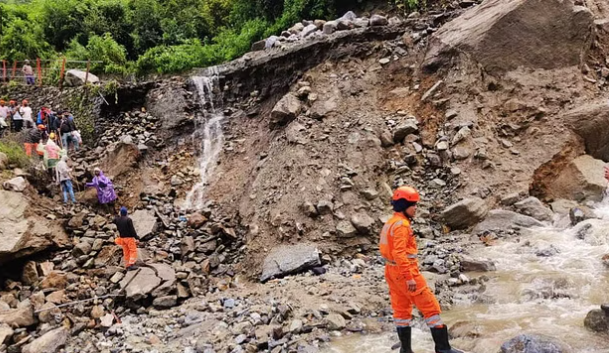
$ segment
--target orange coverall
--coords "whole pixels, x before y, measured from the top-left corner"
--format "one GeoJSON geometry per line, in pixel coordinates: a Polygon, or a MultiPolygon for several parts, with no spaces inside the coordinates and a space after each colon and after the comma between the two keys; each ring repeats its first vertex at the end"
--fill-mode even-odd
{"type": "Polygon", "coordinates": [[[137,260],[137,247],[135,238],[120,238],[120,237],[115,240],[116,244],[121,246],[123,250],[124,259],[125,267],[128,267],[135,264],[137,260]]]}
{"type": "Polygon", "coordinates": [[[416,241],[409,220],[404,214],[396,212],[390,220],[383,227],[380,239],[380,252],[385,261],[385,275],[389,288],[395,324],[399,327],[411,327],[413,305],[417,307],[424,317],[428,327],[444,327],[440,317],[441,310],[438,302],[419,270],[417,256],[418,250],[416,241]],[[414,280],[416,284],[416,291],[408,292],[407,280],[414,280]]]}

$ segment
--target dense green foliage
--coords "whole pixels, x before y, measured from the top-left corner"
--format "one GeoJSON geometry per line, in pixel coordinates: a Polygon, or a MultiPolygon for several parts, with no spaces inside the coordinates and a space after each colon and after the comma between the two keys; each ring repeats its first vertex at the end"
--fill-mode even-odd
{"type": "MultiPolygon", "coordinates": [[[[92,67],[93,72],[124,75],[131,73],[141,74],[178,72],[194,67],[207,66],[233,59],[247,52],[252,42],[280,32],[302,19],[333,18],[339,11],[367,2],[363,0],[30,0],[0,0],[0,58],[11,61],[36,58],[49,59],[65,56],[69,59],[102,61],[92,67]]],[[[419,0],[390,0],[399,3],[413,4],[419,0]]]]}
{"type": "Polygon", "coordinates": [[[4,141],[0,143],[0,153],[3,153],[8,157],[8,164],[23,168],[29,165],[29,159],[26,154],[21,144],[13,141],[4,141]]]}

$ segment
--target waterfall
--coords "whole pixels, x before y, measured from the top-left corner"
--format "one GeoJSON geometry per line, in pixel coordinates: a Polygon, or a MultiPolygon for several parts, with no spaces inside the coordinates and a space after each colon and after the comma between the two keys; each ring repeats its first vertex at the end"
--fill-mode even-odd
{"type": "Polygon", "coordinates": [[[202,121],[195,121],[195,131],[192,136],[196,139],[202,139],[202,153],[198,160],[198,164],[200,175],[200,181],[196,183],[187,195],[184,205],[186,209],[201,209],[204,204],[204,195],[205,189],[209,180],[212,175],[223,147],[224,139],[224,135],[222,127],[224,116],[222,109],[216,109],[215,104],[215,98],[214,90],[218,89],[219,79],[218,74],[213,72],[208,76],[199,76],[191,77],[196,87],[199,99],[205,110],[202,121]]]}

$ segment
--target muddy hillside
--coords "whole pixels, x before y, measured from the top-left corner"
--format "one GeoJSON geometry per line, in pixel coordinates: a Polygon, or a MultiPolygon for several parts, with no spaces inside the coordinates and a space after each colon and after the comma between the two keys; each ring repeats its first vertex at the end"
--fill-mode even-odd
{"type": "MultiPolygon", "coordinates": [[[[20,160],[18,150],[0,154],[0,240],[0,352],[24,353],[171,352],[198,353],[229,352],[387,352],[397,340],[377,240],[384,223],[392,215],[390,199],[394,189],[405,184],[416,187],[423,197],[413,227],[418,240],[420,267],[441,304],[454,346],[473,352],[605,352],[609,338],[608,252],[609,209],[603,201],[607,184],[602,168],[609,160],[609,5],[600,0],[489,0],[459,1],[404,17],[378,13],[348,13],[333,21],[306,19],[278,35],[254,44],[250,53],[232,62],[157,81],[65,89],[5,88],[0,93],[10,99],[29,98],[33,108],[70,109],[83,135],[84,146],[68,155],[78,204],[63,207],[61,190],[37,159],[20,160]],[[113,220],[120,206],[127,206],[139,238],[137,268],[126,271],[113,220]],[[87,188],[97,167],[109,177],[119,198],[114,208],[99,204],[95,188],[87,188]]],[[[431,351],[433,345],[418,312],[414,329],[415,351],[431,351]]],[[[7,134],[1,141],[20,147],[29,132],[7,134]]]]}

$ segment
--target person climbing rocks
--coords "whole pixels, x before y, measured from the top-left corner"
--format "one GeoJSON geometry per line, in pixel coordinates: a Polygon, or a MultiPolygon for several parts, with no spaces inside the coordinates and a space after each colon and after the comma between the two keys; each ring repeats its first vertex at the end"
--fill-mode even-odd
{"type": "Polygon", "coordinates": [[[94,175],[92,182],[86,184],[85,187],[96,187],[98,200],[101,205],[107,205],[112,208],[114,207],[113,205],[117,198],[113,185],[112,181],[107,177],[104,174],[99,168],[94,168],[94,175]]]}
{"type": "Polygon", "coordinates": [[[61,187],[63,194],[63,201],[64,205],[68,205],[68,194],[69,194],[72,204],[76,204],[76,201],[73,189],[71,170],[67,163],[68,162],[68,158],[65,154],[58,163],[56,167],[56,179],[58,183],[61,187]]]}
{"type": "Polygon", "coordinates": [[[67,151],[69,148],[69,144],[72,143],[75,151],[79,151],[79,142],[77,138],[73,135],[77,130],[74,121],[69,119],[69,115],[64,112],[60,124],[60,129],[63,146],[67,151]]]}
{"type": "Polygon", "coordinates": [[[45,136],[42,132],[45,132],[45,125],[39,125],[30,129],[26,137],[26,141],[24,144],[25,152],[28,157],[32,157],[32,152],[37,150],[38,145],[45,136]]]}
{"type": "Polygon", "coordinates": [[[388,284],[395,323],[401,344],[400,353],[413,353],[411,346],[411,338],[412,310],[415,305],[423,315],[426,323],[430,329],[435,345],[435,353],[463,353],[462,351],[451,348],[448,337],[448,331],[440,316],[441,310],[439,303],[427,285],[425,279],[419,270],[417,256],[418,252],[417,243],[411,225],[417,210],[417,204],[420,200],[420,195],[413,187],[403,186],[395,190],[392,200],[394,215],[385,224],[381,232],[379,245],[381,254],[385,261],[385,277],[388,284]]]}
{"type": "Polygon", "coordinates": [[[122,247],[123,251],[125,266],[127,270],[131,270],[136,269],[135,264],[137,260],[137,245],[139,245],[138,237],[131,218],[129,217],[127,208],[123,206],[120,210],[119,216],[114,219],[114,223],[116,226],[120,236],[115,239],[116,244],[122,247]]]}
{"type": "Polygon", "coordinates": [[[54,141],[56,137],[54,133],[51,133],[48,139],[44,148],[44,157],[45,165],[53,179],[55,180],[55,170],[56,166],[59,162],[60,157],[61,149],[54,141]]]}

